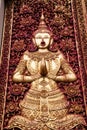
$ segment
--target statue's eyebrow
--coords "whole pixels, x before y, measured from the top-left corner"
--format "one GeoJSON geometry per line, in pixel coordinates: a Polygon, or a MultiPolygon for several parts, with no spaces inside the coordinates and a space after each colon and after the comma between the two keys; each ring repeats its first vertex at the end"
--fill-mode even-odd
{"type": "Polygon", "coordinates": [[[36,38],[41,38],[41,36],[36,36],[36,38]]]}
{"type": "Polygon", "coordinates": [[[50,37],[50,35],[48,36],[49,35],[44,35],[44,37],[50,37]]]}
{"type": "Polygon", "coordinates": [[[36,35],[36,39],[38,37],[41,37],[40,33],[37,37],[36,35]]]}

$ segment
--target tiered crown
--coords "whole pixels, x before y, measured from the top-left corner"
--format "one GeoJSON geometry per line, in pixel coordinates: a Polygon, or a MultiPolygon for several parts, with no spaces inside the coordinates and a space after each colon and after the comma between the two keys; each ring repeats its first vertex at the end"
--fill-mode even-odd
{"type": "Polygon", "coordinates": [[[41,14],[40,22],[38,28],[33,34],[34,36],[38,33],[50,33],[48,34],[52,35],[52,33],[48,28],[46,24],[44,19],[45,19],[43,14],[43,10],[42,12],[42,16],[41,14]]]}

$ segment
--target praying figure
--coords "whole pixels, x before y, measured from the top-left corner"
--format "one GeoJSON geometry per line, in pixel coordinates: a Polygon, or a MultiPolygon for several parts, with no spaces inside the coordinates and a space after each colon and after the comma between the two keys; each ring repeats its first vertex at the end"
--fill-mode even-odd
{"type": "Polygon", "coordinates": [[[86,125],[86,123],[83,117],[79,115],[73,114],[69,114],[68,111],[69,102],[67,101],[63,92],[58,86],[58,82],[72,82],[76,80],[77,78],[73,70],[65,58],[63,54],[59,51],[55,52],[50,52],[49,47],[53,42],[53,34],[47,26],[46,26],[43,13],[42,14],[38,28],[33,34],[32,39],[33,43],[37,46],[38,49],[34,52],[30,52],[26,50],[21,58],[19,63],[13,75],[13,81],[17,83],[19,82],[23,83],[24,82],[31,83],[31,87],[30,88],[25,94],[24,98],[20,101],[19,106],[21,110],[21,115],[16,115],[14,116],[9,120],[7,128],[9,129],[17,127],[18,128],[22,130],[70,130],[80,124],[85,125],[86,125]],[[62,72],[63,70],[63,74],[59,75],[58,74],[61,68],[62,72]]]}

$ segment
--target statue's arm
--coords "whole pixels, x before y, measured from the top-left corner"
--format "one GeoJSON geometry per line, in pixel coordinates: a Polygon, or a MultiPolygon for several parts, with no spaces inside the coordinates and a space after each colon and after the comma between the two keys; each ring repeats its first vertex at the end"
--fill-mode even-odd
{"type": "Polygon", "coordinates": [[[49,78],[56,81],[57,82],[72,82],[76,80],[77,78],[73,70],[72,69],[72,68],[69,64],[64,57],[62,53],[61,52],[58,56],[58,62],[60,59],[60,69],[62,69],[63,73],[64,74],[58,75],[58,73],[57,71],[57,75],[54,75],[50,73],[47,75],[48,77],[49,78]]]}
{"type": "Polygon", "coordinates": [[[71,82],[76,80],[77,78],[71,67],[62,54],[61,54],[60,58],[61,66],[62,71],[63,69],[64,74],[60,76],[56,76],[55,79],[56,81],[67,82],[71,82]]]}
{"type": "Polygon", "coordinates": [[[21,72],[18,72],[14,74],[13,77],[13,81],[16,82],[31,82],[35,80],[37,78],[34,76],[29,76],[21,74],[19,73],[21,72]]]}
{"type": "Polygon", "coordinates": [[[16,82],[32,82],[33,81],[37,78],[38,74],[37,76],[35,75],[31,76],[33,75],[25,75],[25,72],[27,68],[26,67],[27,60],[29,60],[29,57],[25,54],[24,54],[21,59],[13,75],[13,81],[16,82]]]}

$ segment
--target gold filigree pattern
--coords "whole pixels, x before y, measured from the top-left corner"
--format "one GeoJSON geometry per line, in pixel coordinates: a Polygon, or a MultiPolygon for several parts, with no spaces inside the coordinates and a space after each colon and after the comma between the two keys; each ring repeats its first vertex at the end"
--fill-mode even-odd
{"type": "Polygon", "coordinates": [[[14,50],[17,51],[22,51],[25,47],[27,45],[24,44],[24,40],[18,40],[20,41],[16,40],[13,45],[14,50]]]}

